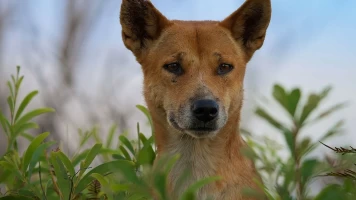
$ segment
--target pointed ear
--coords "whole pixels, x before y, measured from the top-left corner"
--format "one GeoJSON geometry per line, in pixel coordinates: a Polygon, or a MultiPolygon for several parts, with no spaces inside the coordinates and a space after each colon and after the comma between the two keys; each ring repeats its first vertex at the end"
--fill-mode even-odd
{"type": "Polygon", "coordinates": [[[143,50],[148,47],[151,43],[159,37],[163,29],[170,24],[170,21],[159,12],[152,4],[149,0],[123,0],[122,2],[120,16],[120,21],[122,28],[122,38],[124,43],[126,47],[132,51],[136,57],[140,56],[143,50]]]}
{"type": "Polygon", "coordinates": [[[230,30],[235,40],[243,45],[248,56],[248,59],[250,59],[255,51],[259,49],[263,44],[268,26],[270,21],[271,15],[271,4],[270,0],[247,0],[241,7],[220,23],[220,25],[230,30]]]}

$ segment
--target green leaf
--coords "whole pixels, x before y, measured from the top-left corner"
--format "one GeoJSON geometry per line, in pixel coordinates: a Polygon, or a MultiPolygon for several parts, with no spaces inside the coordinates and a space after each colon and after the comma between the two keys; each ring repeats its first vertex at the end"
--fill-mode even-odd
{"type": "Polygon", "coordinates": [[[29,165],[28,173],[28,177],[27,177],[29,184],[31,181],[31,177],[33,170],[38,162],[39,162],[41,155],[44,155],[44,150],[48,148],[56,143],[55,141],[52,141],[44,143],[41,144],[37,147],[36,148],[31,158],[29,165]]]}
{"type": "Polygon", "coordinates": [[[143,165],[147,164],[152,165],[156,156],[156,155],[150,143],[147,141],[142,148],[142,149],[139,150],[137,158],[137,162],[142,165],[143,165]]]}
{"type": "Polygon", "coordinates": [[[18,79],[17,80],[15,86],[15,90],[18,91],[19,91],[19,90],[24,78],[24,76],[22,76],[18,79]]]}
{"type": "Polygon", "coordinates": [[[355,180],[350,179],[346,178],[348,179],[344,179],[344,182],[343,187],[344,191],[350,195],[352,195],[354,197],[356,196],[356,192],[355,187],[356,189],[356,184],[355,180]]]}
{"type": "Polygon", "coordinates": [[[308,159],[310,160],[306,160],[302,163],[301,172],[301,176],[302,180],[301,181],[302,187],[306,187],[306,185],[307,183],[314,173],[314,170],[318,163],[318,161],[314,159],[308,159]]]}
{"type": "Polygon", "coordinates": [[[303,110],[298,122],[299,122],[300,125],[302,125],[313,111],[317,108],[321,101],[322,100],[328,95],[331,90],[331,87],[326,87],[318,96],[317,94],[313,94],[309,95],[308,101],[307,102],[304,106],[303,110]]]}
{"type": "Polygon", "coordinates": [[[276,188],[277,192],[281,198],[283,200],[294,200],[294,199],[290,193],[288,189],[289,188],[285,188],[279,185],[277,185],[276,188]]]}
{"type": "Polygon", "coordinates": [[[13,163],[5,161],[0,161],[0,166],[4,169],[9,171],[15,175],[19,180],[22,180],[23,178],[20,172],[20,171],[17,166],[13,163]]]}
{"type": "Polygon", "coordinates": [[[59,151],[57,152],[58,156],[62,162],[65,166],[68,171],[69,171],[69,175],[72,177],[74,177],[75,173],[75,171],[74,167],[69,159],[63,152],[59,151]]]}
{"type": "Polygon", "coordinates": [[[11,114],[12,113],[14,113],[14,101],[12,97],[10,95],[7,99],[8,106],[9,106],[11,114]]]}
{"type": "Polygon", "coordinates": [[[81,171],[79,177],[81,177],[81,176],[84,172],[89,166],[95,158],[100,151],[102,147],[102,144],[98,143],[100,144],[95,144],[91,149],[87,155],[82,166],[81,167],[81,171]]]}
{"type": "Polygon", "coordinates": [[[21,133],[20,135],[26,139],[27,139],[30,143],[35,137],[27,133],[21,133]]]}
{"type": "Polygon", "coordinates": [[[308,99],[307,103],[305,104],[301,115],[299,120],[299,124],[303,124],[305,121],[309,116],[313,110],[315,110],[318,105],[320,101],[320,97],[319,96],[315,94],[311,94],[308,99]]]}
{"type": "Polygon", "coordinates": [[[10,96],[13,97],[14,97],[14,91],[12,85],[10,81],[7,81],[7,85],[9,89],[10,93],[10,96]]]}
{"type": "Polygon", "coordinates": [[[111,184],[111,187],[110,187],[115,193],[124,191],[124,192],[129,190],[130,186],[129,188],[129,185],[125,184],[111,184]]]}
{"type": "Polygon", "coordinates": [[[9,122],[4,115],[0,112],[0,122],[2,127],[4,131],[7,135],[9,138],[10,136],[10,132],[11,126],[9,122]]]}
{"type": "Polygon", "coordinates": [[[136,105],[136,106],[139,110],[143,112],[149,121],[152,131],[153,134],[154,132],[154,128],[151,115],[150,114],[147,108],[141,105],[136,105]]]}
{"type": "Polygon", "coordinates": [[[301,95],[301,93],[300,89],[294,89],[290,94],[288,100],[289,98],[289,101],[288,110],[291,115],[291,116],[295,116],[296,110],[297,110],[301,95]]]}
{"type": "Polygon", "coordinates": [[[94,133],[94,130],[90,131],[91,132],[87,131],[85,132],[83,136],[81,130],[79,130],[79,133],[81,137],[80,145],[78,146],[82,147],[83,145],[87,143],[87,141],[91,138],[94,133]]]}
{"type": "Polygon", "coordinates": [[[33,118],[37,116],[42,114],[51,112],[55,112],[55,110],[51,108],[39,108],[41,109],[36,109],[29,112],[25,114],[20,118],[16,121],[16,126],[19,126],[27,122],[33,118]]]}
{"type": "Polygon", "coordinates": [[[280,130],[284,131],[287,129],[281,124],[265,111],[261,108],[257,108],[257,110],[255,112],[258,116],[262,118],[268,122],[276,128],[280,130]]]}
{"type": "Polygon", "coordinates": [[[113,125],[112,125],[109,131],[109,135],[108,136],[105,147],[108,148],[110,148],[113,140],[113,137],[116,131],[117,127],[117,125],[115,124],[113,125]]]}
{"type": "Polygon", "coordinates": [[[85,150],[82,152],[76,155],[71,159],[73,166],[77,166],[79,163],[85,159],[90,150],[88,149],[86,150],[85,150]]]}
{"type": "Polygon", "coordinates": [[[161,198],[159,199],[167,199],[167,193],[166,188],[167,184],[166,181],[167,177],[162,173],[156,173],[154,176],[154,183],[155,189],[159,190],[158,191],[158,195],[159,194],[161,198]]]}
{"type": "Polygon", "coordinates": [[[18,190],[18,194],[21,195],[28,197],[33,197],[34,198],[38,196],[32,191],[27,189],[22,188],[18,190]]]}
{"type": "Polygon", "coordinates": [[[32,122],[27,122],[29,123],[25,123],[21,125],[15,127],[14,132],[15,134],[16,132],[16,137],[20,134],[26,131],[26,130],[33,129],[38,129],[38,125],[37,124],[32,122]]]}
{"type": "Polygon", "coordinates": [[[345,200],[349,199],[346,194],[344,190],[343,192],[342,186],[335,184],[331,184],[327,186],[316,196],[317,197],[313,200],[345,200]]]}
{"type": "Polygon", "coordinates": [[[133,147],[129,140],[123,135],[121,135],[120,134],[119,139],[132,154],[135,155],[135,152],[133,147]]]}
{"type": "Polygon", "coordinates": [[[294,137],[293,133],[288,130],[287,130],[283,132],[286,142],[292,155],[293,156],[294,156],[296,152],[295,151],[295,146],[294,137]]]}
{"type": "Polygon", "coordinates": [[[19,118],[26,107],[33,98],[35,96],[38,94],[38,91],[33,91],[30,93],[24,98],[19,107],[17,110],[15,118],[15,121],[19,118]]]}
{"type": "Polygon", "coordinates": [[[327,133],[323,136],[322,137],[319,141],[323,141],[331,137],[332,137],[337,134],[340,134],[342,131],[341,127],[344,125],[344,121],[342,120],[338,121],[334,126],[331,126],[333,127],[329,129],[327,133]]]}
{"type": "Polygon", "coordinates": [[[105,174],[119,172],[123,174],[127,179],[133,181],[131,182],[139,183],[139,181],[135,173],[134,164],[133,162],[125,160],[115,160],[117,161],[113,161],[102,164],[96,167],[91,170],[86,174],[80,180],[75,188],[75,194],[77,194],[83,191],[91,182],[94,178],[90,175],[94,173],[101,174],[105,174]]]}
{"type": "Polygon", "coordinates": [[[195,194],[198,190],[199,189],[208,184],[222,179],[219,177],[208,177],[203,179],[202,179],[194,183],[187,188],[180,197],[180,200],[192,199],[190,198],[193,196],[195,196],[195,194]]]}
{"type": "Polygon", "coordinates": [[[46,196],[48,193],[48,191],[53,184],[52,179],[48,179],[47,183],[45,184],[44,189],[46,196]]]}
{"type": "Polygon", "coordinates": [[[137,140],[138,144],[138,149],[141,149],[140,135],[140,127],[138,121],[137,123],[137,130],[138,142],[137,140]]]}
{"type": "Polygon", "coordinates": [[[0,200],[34,200],[33,198],[20,195],[7,195],[9,196],[0,197],[0,200]]]}
{"type": "Polygon", "coordinates": [[[327,97],[327,96],[330,92],[332,88],[331,86],[327,86],[327,88],[326,86],[320,94],[319,93],[320,99],[323,99],[327,97]]]}
{"type": "MultiPolygon", "coordinates": [[[[73,157],[72,157],[71,161],[73,166],[77,166],[80,162],[84,160],[88,154],[90,150],[91,149],[87,149],[82,152],[78,154],[73,157]]],[[[99,152],[99,154],[117,154],[118,152],[118,150],[114,149],[116,150],[112,149],[102,148],[99,152]]]]}
{"type": "MultiPolygon", "coordinates": [[[[162,166],[159,168],[154,169],[153,174],[154,174],[153,183],[155,187],[155,189],[157,189],[160,196],[159,200],[160,199],[169,199],[167,196],[167,178],[169,173],[173,167],[180,156],[178,155],[169,156],[165,155],[167,156],[163,156],[158,160],[157,161],[157,166],[162,166]]],[[[181,174],[180,178],[186,174],[181,174]]],[[[181,181],[180,179],[177,181],[181,181]]]]}
{"type": "Polygon", "coordinates": [[[300,89],[293,89],[290,94],[287,93],[284,88],[280,85],[276,84],[273,89],[273,96],[286,111],[293,117],[294,117],[296,110],[297,109],[301,94],[300,89]]]}
{"type": "Polygon", "coordinates": [[[280,85],[276,84],[275,86],[274,84],[273,91],[273,96],[282,106],[283,107],[288,110],[288,96],[284,88],[280,85]]]}
{"type": "Polygon", "coordinates": [[[57,184],[60,190],[60,193],[61,199],[69,199],[69,197],[71,189],[71,184],[72,184],[65,169],[63,164],[59,158],[57,153],[55,152],[51,152],[50,160],[55,172],[57,180],[57,184]]]}
{"type": "Polygon", "coordinates": [[[119,150],[120,148],[120,150],[127,160],[131,160],[131,157],[127,151],[124,146],[120,145],[119,150]]]}
{"type": "Polygon", "coordinates": [[[131,195],[124,200],[146,200],[147,198],[147,196],[142,194],[129,194],[131,195]]]}
{"type": "Polygon", "coordinates": [[[127,160],[125,157],[119,154],[114,154],[111,156],[115,159],[120,160],[127,160]]]}
{"type": "Polygon", "coordinates": [[[279,173],[280,173],[283,178],[284,176],[283,187],[281,188],[287,188],[294,184],[295,170],[295,163],[293,158],[291,157],[290,157],[287,162],[283,163],[279,163],[281,164],[281,168],[279,173]]]}
{"type": "Polygon", "coordinates": [[[143,145],[144,144],[146,143],[148,139],[146,138],[144,134],[140,133],[139,134],[139,138],[143,145]]]}
{"type": "MultiPolygon", "coordinates": [[[[4,161],[1,161],[0,160],[0,166],[1,166],[3,167],[0,169],[0,175],[1,173],[0,179],[0,183],[3,183],[14,179],[10,176],[13,175],[11,170],[5,169],[5,166],[4,168],[1,163],[2,162],[4,161]]],[[[21,174],[20,175],[21,177],[21,174]]]]}
{"type": "Polygon", "coordinates": [[[340,103],[338,104],[337,104],[329,108],[322,112],[314,119],[309,122],[314,123],[322,119],[323,119],[333,113],[347,106],[347,103],[340,103]]]}
{"type": "Polygon", "coordinates": [[[16,81],[17,83],[16,79],[18,79],[14,77],[16,76],[11,75],[12,82],[15,87],[15,92],[16,90],[16,81]]]}
{"type": "Polygon", "coordinates": [[[23,174],[26,171],[32,158],[34,153],[38,147],[49,135],[48,131],[39,135],[31,142],[26,151],[23,158],[23,174]]]}

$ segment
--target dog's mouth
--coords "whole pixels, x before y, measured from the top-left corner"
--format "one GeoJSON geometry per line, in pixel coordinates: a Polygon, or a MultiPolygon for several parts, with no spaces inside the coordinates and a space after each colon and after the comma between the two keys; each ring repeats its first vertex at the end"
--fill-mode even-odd
{"type": "Polygon", "coordinates": [[[190,126],[186,128],[181,127],[177,122],[173,116],[172,115],[169,119],[170,125],[174,128],[185,134],[187,134],[195,138],[200,138],[215,135],[215,134],[218,129],[216,125],[208,124],[201,124],[194,126],[190,126]]]}
{"type": "Polygon", "coordinates": [[[172,115],[171,117],[170,115],[169,120],[170,124],[176,129],[180,131],[184,131],[184,129],[180,127],[172,115]]]}
{"type": "Polygon", "coordinates": [[[218,129],[211,127],[193,127],[186,130],[190,131],[205,132],[210,132],[215,131],[218,129]]]}

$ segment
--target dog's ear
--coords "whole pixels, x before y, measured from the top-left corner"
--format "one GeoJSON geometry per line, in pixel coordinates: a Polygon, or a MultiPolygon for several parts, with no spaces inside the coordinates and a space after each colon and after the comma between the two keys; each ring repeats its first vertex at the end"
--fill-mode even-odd
{"type": "Polygon", "coordinates": [[[122,36],[125,46],[129,49],[134,53],[136,57],[140,56],[143,50],[149,46],[153,41],[159,37],[163,29],[170,24],[170,21],[159,12],[152,4],[149,0],[123,0],[122,2],[120,16],[120,21],[122,28],[122,36]]]}
{"type": "Polygon", "coordinates": [[[235,40],[243,45],[247,54],[249,60],[255,51],[259,49],[263,44],[268,26],[270,21],[271,15],[271,4],[270,0],[246,0],[246,2],[237,10],[220,23],[220,25],[230,30],[235,40]]]}

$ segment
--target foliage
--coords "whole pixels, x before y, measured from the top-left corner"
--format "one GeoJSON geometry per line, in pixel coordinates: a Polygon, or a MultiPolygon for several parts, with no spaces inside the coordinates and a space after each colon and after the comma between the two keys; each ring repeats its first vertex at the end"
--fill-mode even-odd
{"type": "MultiPolygon", "coordinates": [[[[87,131],[79,130],[80,139],[78,152],[71,156],[66,155],[59,147],[57,142],[49,140],[49,133],[45,132],[33,137],[27,132],[39,126],[31,120],[42,114],[55,111],[50,108],[39,108],[25,113],[26,108],[34,97],[38,94],[38,90],[31,92],[17,106],[19,90],[24,77],[20,75],[20,70],[18,66],[16,76],[12,76],[12,81],[7,83],[10,93],[8,100],[8,105],[10,109],[10,114],[9,118],[1,111],[0,116],[0,122],[8,141],[7,151],[0,159],[0,183],[6,187],[6,193],[0,195],[0,199],[67,199],[71,200],[80,199],[127,199],[134,200],[155,198],[164,200],[173,198],[168,191],[167,175],[171,168],[180,155],[169,158],[163,157],[155,162],[159,163],[160,168],[152,168],[153,163],[156,158],[153,136],[153,129],[151,136],[147,138],[140,130],[139,124],[137,124],[137,141],[131,141],[123,134],[117,135],[116,126],[112,126],[105,141],[99,137],[97,128],[87,131]],[[19,153],[17,140],[22,137],[29,141],[29,145],[23,154],[19,153]],[[97,143],[89,149],[81,150],[92,138],[97,143]],[[99,157],[106,162],[93,167],[94,160],[99,157]],[[118,141],[118,147],[113,147],[113,141],[116,137],[118,141]]],[[[216,180],[218,177],[208,177],[193,184],[181,195],[180,199],[193,199],[197,190],[207,184],[216,180]]],[[[142,111],[151,123],[150,114],[145,107],[138,105],[138,109],[142,111]]]]}
{"type": "MultiPolygon", "coordinates": [[[[274,86],[272,94],[275,100],[282,109],[286,115],[283,120],[279,120],[273,115],[261,106],[257,107],[256,112],[257,116],[268,123],[272,127],[282,136],[284,144],[279,144],[277,141],[266,136],[261,139],[256,138],[255,134],[246,131],[243,132],[251,149],[245,151],[246,155],[253,159],[258,167],[258,170],[264,178],[266,195],[271,199],[291,200],[296,199],[301,200],[314,199],[354,199],[356,196],[356,185],[355,172],[349,169],[337,173],[327,172],[334,170],[332,165],[326,160],[319,159],[311,156],[320,143],[303,134],[311,126],[324,119],[336,111],[344,107],[347,103],[340,103],[332,106],[322,111],[318,111],[319,107],[330,92],[332,88],[328,87],[318,93],[313,93],[308,96],[306,102],[302,102],[302,93],[300,89],[296,88],[288,91],[279,84],[274,86]],[[310,190],[312,182],[324,176],[337,176],[346,178],[344,184],[333,184],[326,186],[318,195],[313,195],[310,190]],[[287,155],[286,159],[281,156],[282,151],[287,151],[287,155]]],[[[317,141],[324,141],[337,135],[342,132],[343,121],[341,120],[332,125],[317,141]]],[[[339,148],[332,149],[338,153],[355,153],[355,149],[351,149],[339,148]]],[[[351,160],[355,161],[354,155],[351,160]]],[[[340,158],[345,161],[346,159],[340,158]]]]}
{"type": "MultiPolygon", "coordinates": [[[[100,136],[97,126],[88,131],[79,130],[80,139],[78,151],[71,156],[60,150],[58,142],[50,140],[50,133],[46,132],[33,136],[28,132],[39,127],[33,121],[34,117],[55,111],[50,108],[41,108],[27,111],[28,106],[33,98],[37,95],[39,91],[31,91],[21,102],[18,98],[21,84],[24,77],[20,75],[20,70],[18,66],[16,76],[11,76],[11,81],[7,82],[9,96],[7,100],[9,109],[9,117],[4,112],[0,112],[0,124],[8,142],[6,153],[0,157],[0,189],[3,185],[6,191],[0,190],[0,200],[13,199],[67,199],[71,200],[80,199],[128,199],[132,200],[151,199],[175,199],[168,190],[167,175],[180,156],[156,158],[156,151],[153,138],[154,132],[153,128],[149,138],[142,133],[137,123],[137,140],[130,140],[123,134],[118,134],[116,125],[111,127],[105,141],[100,136]],[[25,138],[29,144],[23,153],[19,152],[18,143],[20,138],[25,138]],[[86,148],[92,139],[96,142],[90,149],[86,148]],[[153,162],[157,162],[158,168],[153,168],[153,162]],[[112,144],[115,140],[119,143],[116,147],[112,144]],[[101,160],[100,164],[96,164],[95,160],[101,160]]],[[[355,173],[352,168],[337,171],[325,160],[309,157],[310,153],[315,150],[319,143],[301,135],[302,130],[328,116],[345,105],[344,103],[336,105],[322,112],[317,113],[316,109],[329,92],[330,88],[325,89],[321,93],[309,95],[308,99],[303,105],[301,102],[302,94],[299,88],[289,92],[277,84],[273,91],[273,97],[280,104],[290,120],[292,125],[288,126],[281,122],[260,106],[256,109],[256,114],[281,133],[284,138],[285,145],[278,144],[275,140],[266,137],[261,140],[256,139],[246,130],[241,130],[252,149],[244,149],[244,153],[255,161],[259,171],[264,179],[264,184],[260,183],[269,199],[351,199],[356,196],[355,173]],[[335,176],[343,178],[342,184],[328,184],[319,194],[311,195],[308,190],[312,180],[322,176],[335,176]],[[281,158],[280,151],[287,149],[290,155],[286,158],[281,158]]],[[[209,177],[198,181],[186,189],[178,199],[185,200],[195,199],[196,192],[205,185],[218,180],[218,177],[209,177]]],[[[342,121],[338,121],[319,139],[323,141],[341,132],[342,121]]],[[[354,156],[355,149],[337,148],[326,146],[338,153],[347,153],[354,156]]],[[[150,114],[145,107],[140,105],[136,107],[142,111],[152,126],[150,114]]],[[[253,191],[246,189],[246,195],[255,195],[253,191]]],[[[188,174],[182,174],[183,180],[188,174]]]]}

